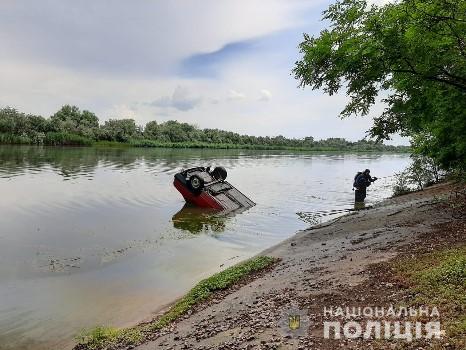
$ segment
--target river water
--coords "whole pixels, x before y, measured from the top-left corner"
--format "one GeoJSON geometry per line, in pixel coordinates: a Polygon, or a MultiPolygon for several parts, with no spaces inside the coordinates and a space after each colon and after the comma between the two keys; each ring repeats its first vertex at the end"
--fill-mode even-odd
{"type": "Polygon", "coordinates": [[[114,148],[45,148],[22,146],[0,146],[0,349],[63,349],[72,346],[74,336],[83,329],[99,325],[126,326],[151,317],[154,312],[183,294],[195,283],[213,273],[247,258],[289,237],[297,231],[342,214],[353,208],[352,179],[356,171],[370,167],[373,175],[383,178],[368,189],[367,205],[390,196],[394,173],[404,169],[409,162],[407,154],[347,154],[301,153],[281,151],[208,150],[114,148]],[[184,200],[172,185],[173,175],[183,168],[200,165],[221,165],[227,168],[229,181],[258,204],[254,208],[234,216],[222,217],[209,212],[184,207],[184,200]]]}

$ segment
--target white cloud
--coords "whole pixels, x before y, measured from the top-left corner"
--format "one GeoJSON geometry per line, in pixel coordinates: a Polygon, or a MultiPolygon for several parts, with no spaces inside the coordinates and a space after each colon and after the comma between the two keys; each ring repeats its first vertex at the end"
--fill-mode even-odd
{"type": "Polygon", "coordinates": [[[156,107],[167,108],[174,108],[181,111],[186,111],[190,110],[194,108],[201,103],[202,98],[198,97],[194,97],[190,96],[190,93],[188,88],[180,86],[177,86],[173,92],[172,96],[165,96],[155,100],[149,104],[156,107]]]}
{"type": "Polygon", "coordinates": [[[259,102],[260,101],[267,101],[271,100],[272,96],[271,92],[269,90],[265,89],[261,89],[260,92],[259,102]]]}
{"type": "Polygon", "coordinates": [[[137,110],[135,106],[130,106],[126,104],[117,104],[112,106],[109,110],[105,111],[103,115],[108,116],[109,119],[123,119],[127,118],[136,119],[137,115],[137,110]]]}
{"type": "Polygon", "coordinates": [[[246,98],[246,96],[244,93],[236,91],[237,90],[230,89],[228,93],[228,95],[227,99],[231,101],[235,101],[242,100],[246,98]]]}
{"type": "Polygon", "coordinates": [[[196,53],[216,51],[226,44],[259,37],[278,31],[295,26],[297,22],[296,16],[304,6],[300,0],[250,0],[246,1],[228,0],[208,0],[196,1],[174,0],[137,1],[115,0],[95,2],[64,0],[20,0],[0,2],[0,31],[2,39],[2,49],[0,53],[0,61],[42,62],[76,70],[116,76],[165,76],[170,74],[180,60],[196,53]]]}
{"type": "Polygon", "coordinates": [[[20,0],[0,2],[0,31],[2,39],[0,54],[0,102],[26,112],[50,116],[64,104],[72,104],[95,112],[102,121],[111,118],[133,117],[139,125],[152,120],[163,121],[171,119],[197,124],[201,127],[213,127],[256,135],[315,136],[316,138],[336,136],[359,139],[370,126],[370,118],[341,120],[337,117],[347,98],[343,95],[329,97],[318,91],[296,89],[297,83],[289,73],[298,55],[297,45],[302,39],[302,31],[317,34],[321,26],[321,1],[295,0],[261,0],[145,1],[131,2],[116,0],[109,7],[107,1],[91,2],[64,0],[20,0]],[[226,60],[218,60],[218,73],[213,77],[180,77],[176,70],[181,61],[195,54],[212,52],[232,43],[247,40],[252,42],[250,50],[226,60]],[[254,40],[263,36],[268,44],[254,40]],[[294,27],[301,24],[305,14],[306,26],[294,27]],[[286,33],[285,37],[277,38],[276,33],[286,33]]]}

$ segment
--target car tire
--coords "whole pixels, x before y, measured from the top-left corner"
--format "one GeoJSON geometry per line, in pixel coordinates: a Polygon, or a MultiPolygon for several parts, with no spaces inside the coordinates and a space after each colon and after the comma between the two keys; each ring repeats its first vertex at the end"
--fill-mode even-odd
{"type": "Polygon", "coordinates": [[[204,186],[204,182],[199,176],[195,175],[194,175],[189,178],[188,183],[190,188],[193,193],[197,194],[201,193],[204,186]]]}
{"type": "Polygon", "coordinates": [[[211,174],[215,179],[220,180],[225,180],[227,177],[227,172],[225,168],[220,166],[216,167],[215,167],[211,174]]]}

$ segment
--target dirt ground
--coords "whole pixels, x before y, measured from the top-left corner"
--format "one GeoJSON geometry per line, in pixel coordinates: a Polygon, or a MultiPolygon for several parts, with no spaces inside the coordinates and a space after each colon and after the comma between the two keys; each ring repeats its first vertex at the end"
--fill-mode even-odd
{"type": "MultiPolygon", "coordinates": [[[[153,340],[137,347],[138,350],[161,349],[282,349],[397,348],[400,344],[360,339],[324,339],[323,334],[324,307],[353,306],[386,306],[402,302],[406,296],[406,289],[397,281],[389,267],[388,261],[466,242],[466,233],[463,219],[446,204],[456,200],[452,194],[455,186],[448,184],[440,184],[422,191],[387,200],[368,210],[362,210],[298,233],[289,239],[261,253],[281,259],[273,268],[250,280],[217,296],[169,328],[153,335],[153,340]],[[288,316],[301,314],[299,331],[290,332],[288,316]]],[[[448,344],[436,344],[437,348],[449,348],[448,344]]],[[[425,349],[431,346],[426,342],[425,349]]]]}

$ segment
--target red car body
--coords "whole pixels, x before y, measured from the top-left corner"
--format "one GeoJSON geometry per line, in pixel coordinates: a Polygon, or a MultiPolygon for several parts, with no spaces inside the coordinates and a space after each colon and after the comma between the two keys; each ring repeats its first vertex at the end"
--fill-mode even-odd
{"type": "MultiPolygon", "coordinates": [[[[209,168],[199,167],[185,170],[174,175],[174,186],[181,194],[187,202],[199,207],[230,211],[242,208],[249,208],[255,205],[255,203],[234,187],[221,176],[218,176],[216,171],[218,168],[211,172],[209,168]]],[[[224,170],[224,177],[226,177],[226,171],[224,170]]]]}

